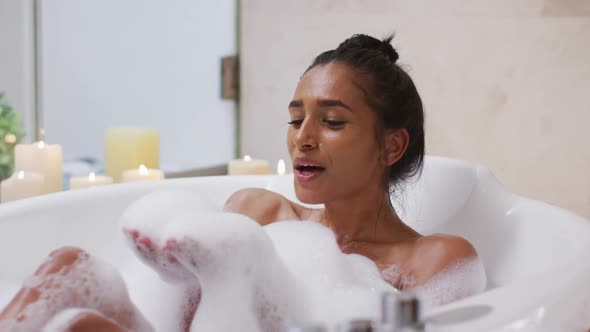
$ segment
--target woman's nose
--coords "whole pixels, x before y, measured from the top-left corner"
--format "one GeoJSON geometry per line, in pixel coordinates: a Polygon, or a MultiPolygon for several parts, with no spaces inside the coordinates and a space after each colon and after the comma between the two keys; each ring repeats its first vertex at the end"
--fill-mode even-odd
{"type": "Polygon", "coordinates": [[[311,119],[307,118],[303,122],[297,132],[295,139],[297,147],[301,150],[308,150],[316,148],[318,145],[318,141],[317,128],[311,119]]]}

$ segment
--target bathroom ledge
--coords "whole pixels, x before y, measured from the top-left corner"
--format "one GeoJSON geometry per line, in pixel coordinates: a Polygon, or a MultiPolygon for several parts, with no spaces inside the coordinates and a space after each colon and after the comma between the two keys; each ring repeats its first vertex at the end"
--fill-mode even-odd
{"type": "Polygon", "coordinates": [[[227,175],[227,165],[216,165],[210,167],[190,169],[188,170],[176,172],[166,172],[165,174],[166,178],[178,178],[191,177],[210,176],[223,175],[227,175]]]}

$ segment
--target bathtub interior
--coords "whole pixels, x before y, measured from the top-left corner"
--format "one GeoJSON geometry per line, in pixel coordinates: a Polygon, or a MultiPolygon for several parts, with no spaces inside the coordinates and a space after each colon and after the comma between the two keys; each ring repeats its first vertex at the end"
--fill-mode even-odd
{"type": "MultiPolygon", "coordinates": [[[[447,233],[463,236],[473,243],[485,263],[489,288],[495,288],[551,270],[556,262],[565,262],[583,257],[590,243],[590,228],[587,221],[569,212],[509,193],[500,185],[487,169],[465,162],[428,156],[421,178],[407,185],[392,196],[392,202],[404,220],[424,234],[447,233]]],[[[129,204],[146,193],[167,189],[192,191],[205,194],[220,206],[233,191],[248,187],[265,188],[279,192],[291,199],[295,199],[292,176],[221,176],[170,180],[156,182],[115,185],[108,187],[49,195],[3,205],[0,212],[0,289],[15,289],[51,250],[64,245],[79,246],[115,265],[129,282],[139,275],[157,284],[159,277],[135,258],[132,252],[127,249],[117,226],[118,218],[129,204]]],[[[148,294],[144,288],[128,282],[132,298],[146,298],[148,294]]],[[[155,307],[143,309],[147,316],[155,307]]]]}

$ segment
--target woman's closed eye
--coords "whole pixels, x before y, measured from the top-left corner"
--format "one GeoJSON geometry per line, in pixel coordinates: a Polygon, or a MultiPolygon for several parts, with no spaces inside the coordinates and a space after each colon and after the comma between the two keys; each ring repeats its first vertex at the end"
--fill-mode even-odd
{"type": "Polygon", "coordinates": [[[288,122],[288,124],[296,128],[299,128],[301,125],[303,121],[304,120],[298,120],[294,119],[296,120],[292,120],[288,122]]]}
{"type": "MultiPolygon", "coordinates": [[[[327,119],[322,122],[328,127],[332,129],[339,129],[343,127],[347,122],[346,121],[328,120],[327,119]]],[[[296,119],[289,121],[288,124],[296,128],[299,128],[303,122],[303,120],[299,120],[296,119]]]]}
{"type": "Polygon", "coordinates": [[[325,120],[323,121],[328,127],[336,129],[343,127],[346,123],[346,121],[329,120],[325,120]]]}

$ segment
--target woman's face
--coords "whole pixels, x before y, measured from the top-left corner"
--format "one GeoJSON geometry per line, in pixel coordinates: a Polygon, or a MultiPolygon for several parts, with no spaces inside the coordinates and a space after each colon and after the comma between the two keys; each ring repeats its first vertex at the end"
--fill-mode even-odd
{"type": "Polygon", "coordinates": [[[295,188],[297,196],[303,203],[314,204],[327,203],[334,200],[352,198],[368,189],[381,189],[385,165],[382,161],[380,145],[376,139],[376,113],[368,106],[365,94],[361,87],[362,82],[348,66],[340,63],[330,63],[312,68],[301,79],[295,91],[293,99],[289,104],[290,124],[287,137],[289,150],[293,165],[295,178],[295,188]]]}

